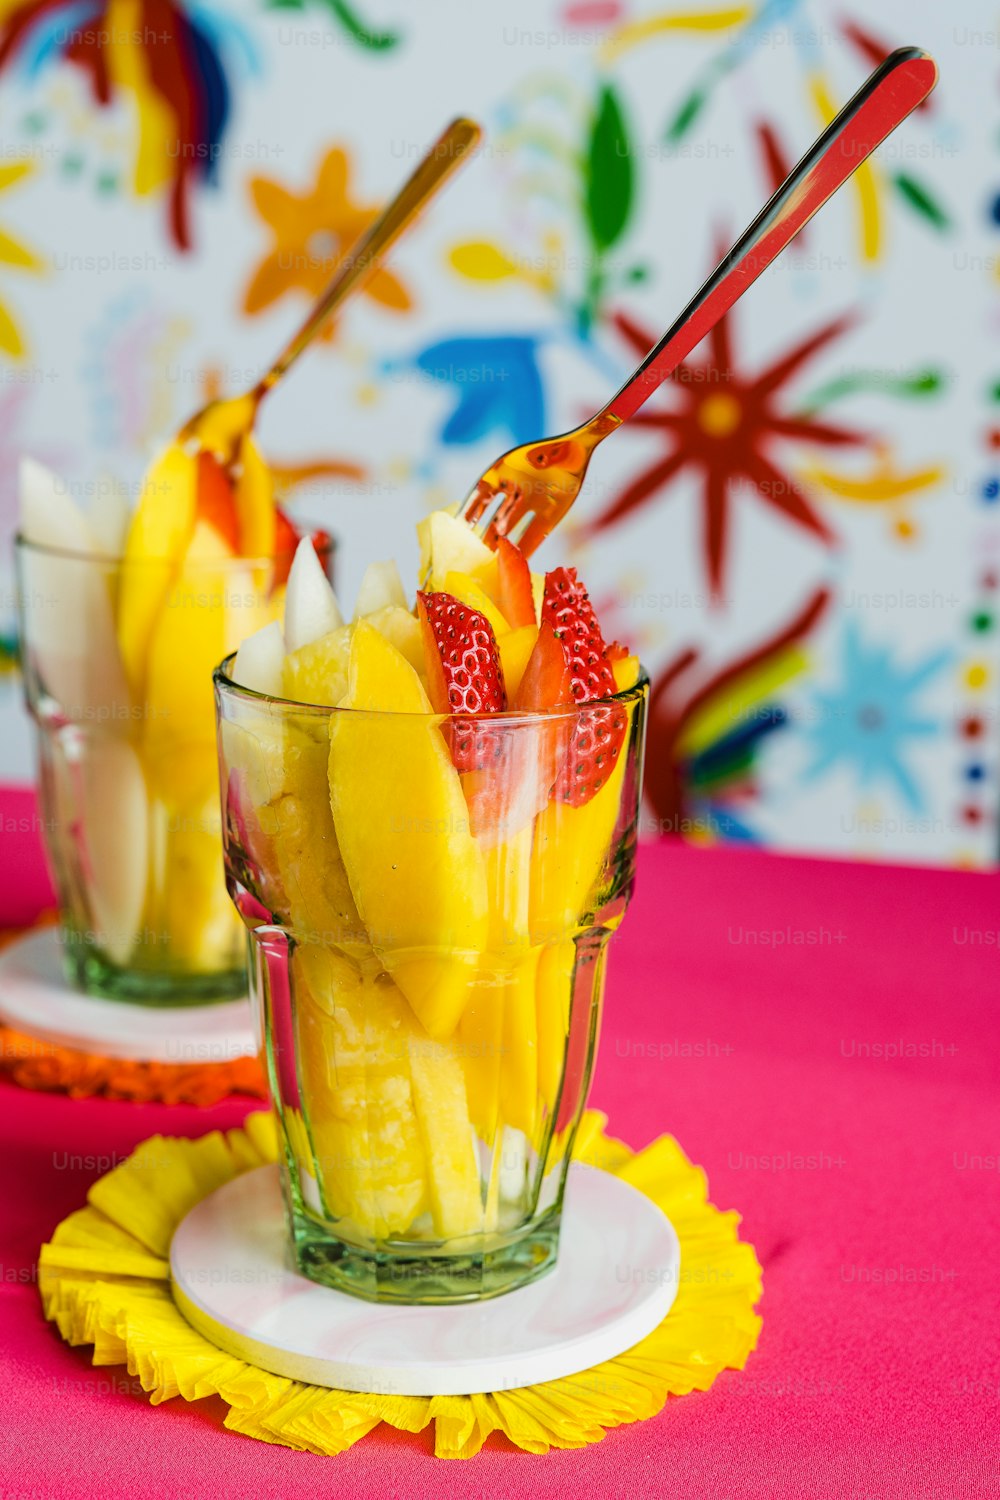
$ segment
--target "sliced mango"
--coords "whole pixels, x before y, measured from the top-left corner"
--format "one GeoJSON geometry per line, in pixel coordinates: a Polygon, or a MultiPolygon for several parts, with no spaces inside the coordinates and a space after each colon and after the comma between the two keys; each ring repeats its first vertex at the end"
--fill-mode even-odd
{"type": "Polygon", "coordinates": [[[330,1212],[353,1228],[364,1240],[404,1233],[426,1207],[425,1161],[410,1077],[410,1053],[414,1024],[412,1014],[396,987],[384,977],[366,977],[343,957],[315,945],[296,946],[291,961],[301,1087],[318,1181],[330,1212]]]}
{"type": "Polygon", "coordinates": [[[479,990],[490,986],[495,1009],[502,1015],[498,1107],[501,1121],[531,1137],[535,1127],[537,1092],[537,1034],[535,1004],[535,974],[539,953],[528,946],[528,916],[531,864],[532,832],[530,823],[513,836],[484,850],[490,909],[490,936],[479,990]]]}
{"type": "Polygon", "coordinates": [[[504,1064],[504,1008],[502,987],[488,970],[471,984],[459,1025],[460,1052],[465,1078],[470,1117],[477,1134],[486,1144],[492,1146],[499,1126],[501,1072],[504,1064]]]}
{"type": "Polygon", "coordinates": [[[538,1020],[536,1006],[536,985],[539,950],[534,948],[519,961],[502,987],[503,1023],[503,1063],[500,1073],[500,1113],[505,1124],[522,1131],[529,1141],[533,1140],[536,1124],[538,1088],[538,1020]]]}
{"type": "Polygon", "coordinates": [[[468,828],[468,814],[460,783],[439,726],[429,719],[430,702],[414,668],[367,620],[356,624],[350,659],[347,711],[330,715],[329,784],[334,823],[351,890],[373,946],[431,1037],[445,1038],[454,1032],[488,936],[488,903],[482,854],[468,828]]]}
{"type": "MultiPolygon", "coordinates": [[[[629,757],[627,737],[610,777],[590,801],[577,807],[552,799],[535,820],[530,901],[530,929],[533,942],[544,943],[564,937],[578,930],[596,895],[595,889],[606,861],[619,814],[624,778],[629,757]]],[[[635,712],[634,705],[629,708],[630,717],[635,712]]]]}
{"type": "Polygon", "coordinates": [[[250,435],[245,433],[240,442],[234,498],[239,532],[241,553],[248,558],[272,558],[276,544],[276,520],[273,476],[250,435]]]}
{"type": "Polygon", "coordinates": [[[510,629],[509,623],[484,588],[469,575],[452,569],[444,577],[443,590],[468,607],[481,613],[488,621],[496,638],[509,633],[510,629]]]}
{"type": "Polygon", "coordinates": [[[334,707],[348,691],[348,666],[354,627],[350,625],[342,625],[309,644],[288,653],[285,657],[282,680],[283,694],[297,702],[334,707]]]}
{"type": "Polygon", "coordinates": [[[285,722],[280,792],[258,816],[263,831],[272,839],[281,886],[287,901],[286,918],[297,938],[338,947],[359,957],[371,951],[364,925],[358,913],[338,843],[330,806],[327,770],[329,752],[326,722],[321,715],[318,721],[285,722]]]}
{"type": "Polygon", "coordinates": [[[577,946],[570,937],[546,945],[540,952],[536,980],[537,1030],[538,1040],[538,1084],[541,1100],[549,1116],[554,1112],[558,1099],[566,1053],[577,946]]]}
{"type": "Polygon", "coordinates": [[[175,444],[167,448],[152,465],[145,478],[139,501],[127,536],[118,606],[118,637],[126,673],[135,695],[143,696],[147,655],[151,634],[195,527],[197,495],[197,459],[175,444]]]}
{"type": "Polygon", "coordinates": [[[435,1231],[443,1238],[472,1236],[483,1230],[483,1210],[479,1169],[459,1048],[454,1039],[446,1043],[419,1036],[411,1044],[410,1069],[413,1098],[425,1151],[430,1202],[435,1231]]]}
{"type": "Polygon", "coordinates": [[[496,638],[501,661],[508,704],[512,703],[520,685],[524,672],[538,636],[538,627],[529,625],[513,630],[507,630],[496,638]]]}
{"type": "Polygon", "coordinates": [[[426,664],[422,634],[418,620],[409,610],[393,605],[389,605],[376,610],[366,617],[367,621],[399,651],[423,679],[426,674],[426,664]]]}
{"type": "Polygon", "coordinates": [[[153,887],[145,921],[153,944],[162,944],[172,967],[194,971],[215,969],[228,960],[234,968],[239,965],[244,933],[226,889],[223,870],[219,800],[215,790],[205,802],[154,808],[154,821],[159,823],[152,840],[158,856],[151,862],[153,887]]]}
{"type": "Polygon", "coordinates": [[[217,762],[214,748],[214,716],[212,671],[225,653],[226,637],[225,603],[227,582],[223,564],[231,556],[212,528],[201,521],[196,526],[188,556],[190,560],[166,591],[163,607],[150,630],[145,673],[146,706],[143,757],[153,792],[172,805],[187,806],[205,801],[217,783],[217,762]],[[221,566],[217,569],[211,565],[216,558],[221,566]]]}
{"type": "Polygon", "coordinates": [[[641,668],[639,658],[635,655],[630,655],[612,662],[612,669],[615,680],[616,688],[618,692],[626,691],[635,686],[639,679],[641,668]]]}

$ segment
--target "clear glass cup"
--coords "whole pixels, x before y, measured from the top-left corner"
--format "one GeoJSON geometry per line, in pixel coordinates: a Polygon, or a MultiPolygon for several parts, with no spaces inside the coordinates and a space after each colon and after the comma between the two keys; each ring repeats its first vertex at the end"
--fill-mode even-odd
{"type": "Polygon", "coordinates": [[[632,888],[648,684],[586,707],[478,719],[318,708],[254,693],[231,682],[228,661],[215,673],[225,860],[229,891],[250,935],[251,990],[282,1140],[281,1173],[296,1264],[310,1278],[371,1300],[447,1304],[491,1297],[536,1279],[555,1263],[567,1168],[596,1053],[608,939],[621,922],[632,888]],[[609,726],[625,736],[614,768],[595,797],[580,807],[549,798],[555,770],[583,729],[599,739],[609,726]],[[457,774],[448,746],[477,734],[490,770],[457,774]]]}
{"type": "MultiPolygon", "coordinates": [[[[280,612],[291,554],[268,558],[220,557],[177,564],[154,558],[134,562],[41,546],[17,538],[20,648],[26,701],[36,729],[41,810],[46,850],[57,893],[65,967],[70,983],[94,995],[152,1005],[198,1003],[241,994],[246,990],[245,942],[227,895],[222,867],[212,672],[221,655],[280,612]],[[127,597],[130,625],[123,626],[127,597]]],[[[332,548],[319,549],[329,571],[332,548]]]]}

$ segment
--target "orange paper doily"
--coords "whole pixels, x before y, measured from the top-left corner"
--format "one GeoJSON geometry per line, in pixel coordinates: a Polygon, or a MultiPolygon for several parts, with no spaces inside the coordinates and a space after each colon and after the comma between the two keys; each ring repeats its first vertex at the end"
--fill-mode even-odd
{"type": "MultiPolygon", "coordinates": [[[[103,1097],[134,1101],[207,1106],[236,1093],[259,1099],[267,1098],[267,1083],[258,1058],[244,1056],[221,1063],[185,1063],[171,1064],[112,1058],[46,1042],[0,1023],[0,1071],[18,1085],[33,1090],[65,1093],[73,1097],[103,1097]]],[[[0,948],[22,935],[23,928],[0,933],[0,948]]],[[[48,914],[36,926],[51,926],[56,918],[48,914]]]]}

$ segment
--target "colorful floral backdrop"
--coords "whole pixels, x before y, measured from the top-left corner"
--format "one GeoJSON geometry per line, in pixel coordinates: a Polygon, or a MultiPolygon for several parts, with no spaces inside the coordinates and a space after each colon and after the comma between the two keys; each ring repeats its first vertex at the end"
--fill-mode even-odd
{"type": "MultiPolygon", "coordinates": [[[[872,857],[983,864],[993,859],[1000,554],[1000,358],[990,350],[998,318],[1000,130],[998,19],[984,0],[957,7],[792,0],[673,9],[643,0],[513,0],[505,5],[454,0],[276,0],[0,0],[0,526],[6,559],[16,511],[16,458],[29,451],[58,470],[83,501],[114,483],[133,490],[156,442],[208,395],[253,380],[351,242],[453,113],[473,113],[487,128],[486,146],[272,401],[261,438],[292,507],[340,534],[340,588],[348,604],[366,559],[393,550],[415,563],[412,523],[431,505],[456,500],[505,446],[574,424],[600,404],[655,339],[824,122],[893,45],[918,43],[939,58],[941,86],[631,425],[599,451],[575,520],[546,550],[580,563],[614,635],[635,640],[653,676],[645,830],[872,857]]],[[[2,700],[3,773],[30,776],[28,736],[9,675],[2,700]]],[[[3,582],[4,629],[12,636],[10,569],[3,582]]]]}

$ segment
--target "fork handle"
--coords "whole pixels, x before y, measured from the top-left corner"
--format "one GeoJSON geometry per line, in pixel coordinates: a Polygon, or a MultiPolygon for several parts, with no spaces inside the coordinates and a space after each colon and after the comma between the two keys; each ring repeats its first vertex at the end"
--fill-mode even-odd
{"type": "Polygon", "coordinates": [[[391,200],[358,241],[350,247],[322,296],[256,388],[255,394],[259,397],[272,388],[352,290],[375,270],[381,258],[480,139],[481,131],[477,123],[460,116],[452,122],[428,150],[398,194],[391,200]]]}
{"type": "Polygon", "coordinates": [[[600,414],[622,422],[630,418],[716,324],[822,206],[881,143],[932,90],[938,73],[933,59],[915,47],[894,50],[830,123],[649,354],[600,414]]]}

